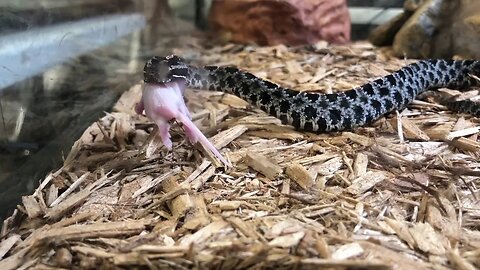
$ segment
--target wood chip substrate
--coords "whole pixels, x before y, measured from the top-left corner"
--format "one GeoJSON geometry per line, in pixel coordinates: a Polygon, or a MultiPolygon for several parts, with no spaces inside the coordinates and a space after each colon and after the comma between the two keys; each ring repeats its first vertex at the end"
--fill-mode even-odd
{"type": "MultiPolygon", "coordinates": [[[[188,89],[185,96],[195,122],[233,165],[227,169],[199,144],[192,145],[186,141],[181,125],[172,125],[173,151],[168,151],[159,141],[156,127],[144,116],[136,115],[133,108],[141,96],[141,83],[132,82],[113,109],[87,129],[65,156],[63,166],[45,177],[33,194],[24,197],[14,214],[3,222],[0,246],[0,269],[216,269],[480,269],[480,162],[479,119],[468,115],[452,113],[436,102],[437,95],[425,94],[403,111],[392,113],[368,126],[349,131],[326,134],[315,134],[297,131],[240,99],[228,94],[188,89]]],[[[332,46],[321,42],[311,46],[288,48],[284,46],[264,47],[229,45],[219,47],[178,49],[175,53],[197,64],[234,65],[286,87],[323,93],[347,90],[389,73],[413,61],[391,57],[388,50],[375,48],[367,43],[356,43],[345,46],[332,46]]],[[[458,95],[479,100],[478,88],[462,93],[447,89],[439,89],[441,95],[458,95]]]]}

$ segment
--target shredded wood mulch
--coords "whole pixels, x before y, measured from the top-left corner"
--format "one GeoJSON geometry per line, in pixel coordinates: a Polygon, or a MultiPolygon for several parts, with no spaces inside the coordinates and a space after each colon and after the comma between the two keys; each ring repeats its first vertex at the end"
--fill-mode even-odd
{"type": "MultiPolygon", "coordinates": [[[[23,202],[12,216],[4,221],[0,246],[0,269],[118,268],[225,269],[297,268],[306,269],[475,269],[480,267],[480,204],[479,119],[450,112],[436,102],[434,96],[425,95],[402,112],[394,112],[369,126],[350,131],[319,135],[297,131],[233,96],[215,92],[187,90],[186,98],[196,123],[234,166],[226,169],[198,144],[193,146],[185,141],[181,127],[173,126],[174,151],[167,151],[158,139],[155,126],[146,118],[135,114],[133,109],[141,94],[141,85],[137,84],[124,93],[113,110],[88,128],[66,156],[63,166],[45,177],[33,195],[23,197],[23,202]]],[[[388,51],[377,49],[366,43],[336,46],[320,43],[307,47],[248,47],[233,45],[203,49],[194,46],[174,52],[198,64],[235,65],[262,77],[301,91],[310,90],[326,93],[346,90],[393,71],[412,61],[390,57],[388,51]]],[[[461,96],[479,98],[477,88],[461,96]]],[[[457,91],[445,90],[443,94],[454,95],[457,91]]]]}

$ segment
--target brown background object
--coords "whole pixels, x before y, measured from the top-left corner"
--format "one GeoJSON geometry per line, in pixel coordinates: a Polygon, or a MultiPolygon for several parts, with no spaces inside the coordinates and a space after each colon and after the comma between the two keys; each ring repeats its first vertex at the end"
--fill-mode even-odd
{"type": "Polygon", "coordinates": [[[412,5],[413,1],[408,1],[405,3],[404,12],[395,18],[385,24],[380,26],[371,33],[369,39],[375,46],[388,46],[392,45],[394,53],[398,57],[419,58],[450,58],[455,56],[463,58],[469,58],[480,59],[480,2],[477,0],[460,0],[456,1],[440,0],[425,0],[417,5],[412,5]]]}

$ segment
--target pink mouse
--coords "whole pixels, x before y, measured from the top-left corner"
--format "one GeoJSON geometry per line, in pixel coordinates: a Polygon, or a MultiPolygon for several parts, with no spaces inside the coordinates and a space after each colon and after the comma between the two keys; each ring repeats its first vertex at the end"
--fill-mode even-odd
{"type": "Polygon", "coordinates": [[[159,134],[163,143],[167,149],[171,150],[173,145],[171,140],[169,130],[171,121],[176,120],[182,123],[187,137],[192,144],[198,141],[207,149],[211,151],[215,156],[227,166],[231,166],[229,162],[222,156],[216,148],[195,125],[191,120],[191,115],[186,106],[183,98],[183,94],[185,90],[185,83],[181,81],[159,84],[153,83],[145,83],[143,90],[141,101],[136,106],[135,110],[139,115],[145,110],[145,115],[157,125],[159,129],[159,134]]]}

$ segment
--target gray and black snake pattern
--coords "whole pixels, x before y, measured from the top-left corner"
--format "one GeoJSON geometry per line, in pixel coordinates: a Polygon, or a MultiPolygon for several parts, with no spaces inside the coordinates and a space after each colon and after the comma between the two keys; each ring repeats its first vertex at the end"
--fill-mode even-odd
{"type": "MultiPolygon", "coordinates": [[[[225,67],[213,66],[197,67],[186,64],[180,57],[173,55],[165,57],[153,57],[146,64],[144,68],[144,83],[154,83],[159,84],[178,81],[184,81],[188,87],[231,93],[258,107],[269,114],[278,118],[285,124],[291,125],[298,129],[318,133],[343,130],[366,125],[374,121],[395,109],[400,110],[404,108],[419,94],[427,90],[444,87],[462,90],[480,83],[472,75],[480,75],[480,61],[470,60],[422,60],[408,65],[391,74],[350,90],[343,92],[327,94],[300,92],[282,87],[274,83],[259,78],[248,72],[242,71],[235,67],[225,67]]],[[[469,113],[480,118],[480,104],[467,100],[465,101],[450,101],[445,104],[450,110],[469,113]]]]}

